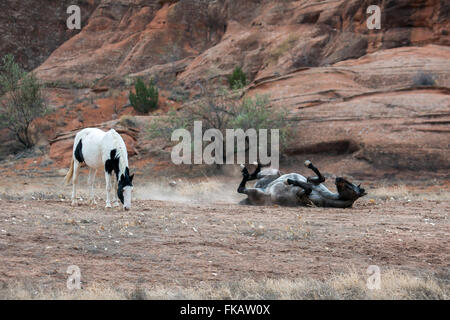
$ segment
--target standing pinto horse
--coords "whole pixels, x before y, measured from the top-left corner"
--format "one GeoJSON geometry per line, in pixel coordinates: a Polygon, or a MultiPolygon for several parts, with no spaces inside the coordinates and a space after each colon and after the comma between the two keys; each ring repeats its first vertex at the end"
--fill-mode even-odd
{"type": "Polygon", "coordinates": [[[94,190],[94,180],[98,169],[104,168],[105,172],[106,186],[106,208],[111,208],[110,194],[112,187],[113,171],[115,174],[114,186],[117,191],[117,197],[113,194],[114,206],[119,206],[117,199],[118,197],[123,205],[124,210],[129,210],[131,207],[131,192],[133,188],[132,182],[134,175],[129,174],[127,151],[125,143],[119,134],[113,129],[106,132],[96,128],[86,128],[77,133],[75,137],[73,149],[73,155],[70,168],[65,178],[66,185],[72,180],[73,187],[72,196],[72,206],[77,205],[76,194],[76,186],[78,181],[79,169],[84,162],[89,168],[89,174],[88,183],[90,186],[90,203],[95,205],[94,190]]]}

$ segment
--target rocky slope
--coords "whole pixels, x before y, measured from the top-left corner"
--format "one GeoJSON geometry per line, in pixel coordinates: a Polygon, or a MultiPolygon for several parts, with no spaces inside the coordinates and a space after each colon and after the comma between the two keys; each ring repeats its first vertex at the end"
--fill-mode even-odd
{"type": "Polygon", "coordinates": [[[71,5],[78,5],[82,11],[81,18],[83,26],[88,20],[90,15],[100,2],[100,0],[2,0],[0,3],[0,57],[11,52],[26,70],[33,70],[45,61],[53,51],[80,31],[76,30],[68,30],[66,26],[66,21],[69,16],[66,12],[67,8],[71,5]]]}
{"type": "MultiPolygon", "coordinates": [[[[285,107],[289,109],[298,134],[288,151],[291,156],[301,158],[307,155],[323,159],[338,155],[341,162],[351,166],[355,174],[404,170],[447,171],[450,167],[449,141],[450,101],[449,95],[450,79],[450,4],[445,0],[381,1],[381,30],[369,30],[366,25],[368,0],[306,1],[234,1],[230,0],[202,1],[101,0],[81,31],[55,50],[47,60],[35,70],[37,75],[55,88],[49,91],[55,111],[48,134],[50,140],[62,132],[105,122],[133,111],[127,108],[126,94],[134,77],[141,76],[154,78],[162,90],[162,111],[180,102],[174,98],[180,91],[192,97],[199,91],[198,83],[221,84],[236,66],[241,66],[251,80],[246,95],[270,94],[272,107],[285,107]]],[[[70,156],[70,142],[57,139],[51,146],[53,158],[63,165],[70,156]]],[[[146,144],[145,135],[140,135],[138,145],[146,144]]]]}

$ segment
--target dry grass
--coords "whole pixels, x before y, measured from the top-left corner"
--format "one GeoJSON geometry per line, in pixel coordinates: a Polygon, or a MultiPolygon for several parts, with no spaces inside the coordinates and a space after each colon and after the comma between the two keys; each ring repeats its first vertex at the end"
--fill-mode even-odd
{"type": "Polygon", "coordinates": [[[374,189],[370,189],[368,197],[371,197],[385,200],[393,198],[393,199],[408,200],[430,200],[434,201],[439,200],[450,200],[450,191],[445,189],[437,190],[439,191],[434,190],[431,192],[418,192],[418,191],[408,187],[407,185],[401,185],[397,186],[381,186],[374,189]]]}
{"type": "Polygon", "coordinates": [[[269,279],[257,281],[250,279],[244,279],[240,281],[235,281],[215,283],[203,283],[196,287],[188,288],[178,287],[166,288],[162,286],[150,288],[137,287],[131,290],[114,288],[94,285],[84,289],[71,291],[65,290],[48,290],[37,289],[30,285],[23,284],[7,285],[0,289],[0,299],[83,299],[90,300],[101,299],[114,300],[137,299],[152,299],[156,300],[173,299],[198,299],[202,300],[215,299],[221,300],[226,299],[254,299],[258,300],[274,299],[278,300],[325,299],[389,299],[398,300],[444,299],[448,301],[450,287],[448,274],[441,278],[437,278],[432,276],[416,277],[404,272],[390,270],[381,273],[381,290],[369,290],[366,285],[366,276],[353,271],[338,275],[324,281],[309,279],[269,279]]]}

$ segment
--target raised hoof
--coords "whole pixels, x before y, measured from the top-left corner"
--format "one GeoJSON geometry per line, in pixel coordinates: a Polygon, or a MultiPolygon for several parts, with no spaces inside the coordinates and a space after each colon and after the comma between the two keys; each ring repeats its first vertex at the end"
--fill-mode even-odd
{"type": "Polygon", "coordinates": [[[311,166],[312,162],[310,160],[306,160],[304,163],[305,167],[309,168],[311,166]]]}

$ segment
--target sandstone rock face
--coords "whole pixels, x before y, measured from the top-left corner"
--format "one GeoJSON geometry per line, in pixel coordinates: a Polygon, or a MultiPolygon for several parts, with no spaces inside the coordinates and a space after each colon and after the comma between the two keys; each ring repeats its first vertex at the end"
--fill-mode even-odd
{"type": "Polygon", "coordinates": [[[292,109],[297,128],[297,137],[288,151],[292,154],[313,154],[317,156],[335,154],[353,154],[353,157],[367,162],[379,169],[383,168],[421,170],[448,170],[450,166],[450,127],[450,82],[449,71],[450,48],[441,46],[429,45],[424,47],[409,47],[381,50],[358,59],[340,62],[328,67],[311,68],[293,73],[279,79],[272,79],[253,86],[250,92],[254,94],[270,94],[274,106],[288,106],[292,109]],[[426,75],[434,80],[434,87],[424,86],[421,82],[426,75]]]}
{"type": "Polygon", "coordinates": [[[88,20],[90,15],[101,0],[81,0],[77,1],[69,0],[42,0],[38,1],[30,0],[2,0],[0,3],[0,57],[9,53],[13,54],[24,69],[29,70],[33,70],[45,61],[54,50],[74,35],[80,31],[76,30],[67,30],[66,21],[69,16],[66,9],[73,4],[80,6],[81,11],[82,27],[88,20]]]}
{"type": "Polygon", "coordinates": [[[164,1],[124,0],[120,1],[102,0],[82,31],[56,50],[46,62],[37,70],[40,77],[49,80],[85,82],[114,77],[120,78],[160,65],[170,69],[171,63],[192,56],[197,57],[182,74],[178,69],[179,81],[194,83],[200,75],[212,78],[227,74],[238,64],[255,80],[277,73],[281,74],[296,68],[329,65],[343,60],[357,58],[376,50],[405,46],[423,45],[431,43],[445,45],[450,43],[448,14],[450,6],[446,1],[428,1],[418,0],[386,1],[381,7],[381,30],[368,30],[366,21],[369,16],[366,11],[371,4],[369,0],[336,1],[331,3],[324,1],[252,1],[238,2],[229,0],[215,1],[164,1]]]}
{"type": "Polygon", "coordinates": [[[108,0],[103,0],[92,15],[87,26],[78,34],[56,50],[46,62],[36,70],[41,78],[47,80],[57,79],[61,81],[81,81],[89,83],[95,80],[113,77],[120,80],[126,75],[142,71],[157,65],[167,65],[190,56],[197,55],[219,41],[224,31],[225,21],[221,22],[220,18],[215,16],[208,1],[182,1],[174,4],[168,1],[161,5],[161,1],[127,0],[118,1],[108,0]]]}
{"type": "Polygon", "coordinates": [[[450,45],[450,37],[447,31],[450,27],[449,16],[450,5],[444,1],[388,1],[381,5],[381,30],[368,30],[366,21],[370,15],[365,12],[372,3],[371,1],[352,0],[331,2],[325,1],[265,2],[265,5],[258,5],[259,10],[251,10],[258,13],[251,21],[233,19],[228,25],[227,31],[220,43],[197,57],[179,78],[188,83],[194,83],[199,74],[206,74],[214,72],[216,77],[229,74],[238,62],[255,83],[269,77],[285,74],[299,68],[328,66],[343,60],[354,59],[379,50],[405,46],[420,46],[433,43],[446,46],[450,45]]]}
{"type": "MultiPolygon", "coordinates": [[[[290,110],[298,135],[289,148],[290,155],[315,155],[319,158],[336,154],[378,170],[449,170],[449,139],[450,35],[450,2],[443,0],[387,0],[379,4],[381,11],[381,29],[368,30],[367,20],[370,15],[366,11],[373,1],[362,0],[314,1],[309,0],[291,1],[243,1],[223,0],[213,1],[101,0],[82,30],[58,48],[36,71],[39,77],[48,82],[78,83],[80,87],[93,88],[96,93],[117,86],[129,86],[133,77],[154,77],[158,86],[168,91],[180,88],[192,94],[199,83],[217,85],[226,83],[226,78],[236,66],[242,67],[251,82],[246,89],[246,95],[269,94],[272,107],[284,107],[290,110]]],[[[85,125],[67,119],[72,127],[85,125]]],[[[104,122],[106,116],[101,116],[98,122],[104,122]]]]}

